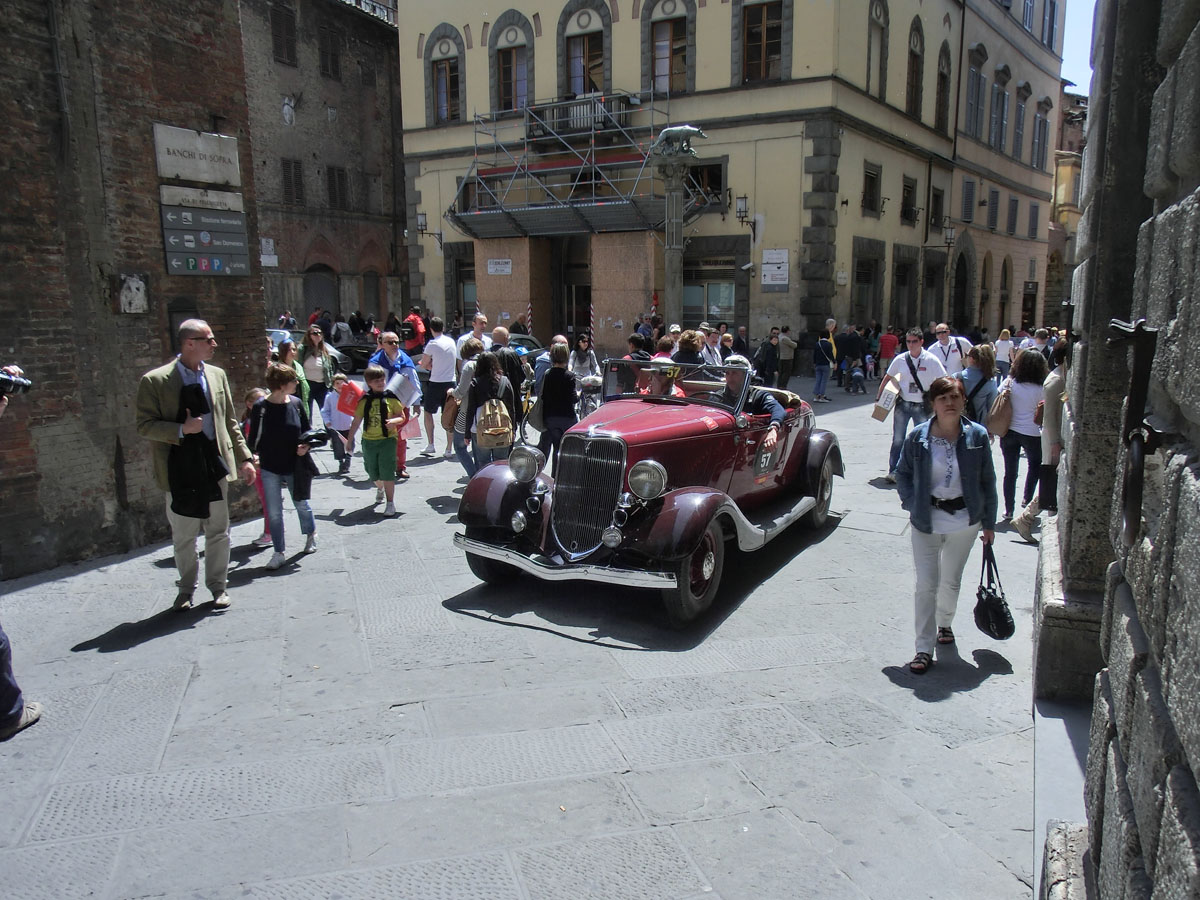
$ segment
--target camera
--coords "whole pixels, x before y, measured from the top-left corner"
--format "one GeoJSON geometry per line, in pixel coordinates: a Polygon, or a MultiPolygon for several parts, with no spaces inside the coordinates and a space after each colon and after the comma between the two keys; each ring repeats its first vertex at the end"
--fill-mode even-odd
{"type": "Polygon", "coordinates": [[[20,376],[10,374],[0,370],[0,395],[24,393],[30,390],[32,386],[32,382],[28,379],[20,376]]]}

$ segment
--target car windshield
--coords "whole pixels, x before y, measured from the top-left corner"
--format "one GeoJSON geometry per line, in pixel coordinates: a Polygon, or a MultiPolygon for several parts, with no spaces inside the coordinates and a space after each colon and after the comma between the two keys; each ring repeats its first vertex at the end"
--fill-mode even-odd
{"type": "Polygon", "coordinates": [[[631,398],[715,407],[733,412],[739,409],[747,389],[749,370],[737,367],[677,363],[666,357],[642,360],[609,359],[604,362],[603,397],[605,401],[622,398],[631,398]]]}

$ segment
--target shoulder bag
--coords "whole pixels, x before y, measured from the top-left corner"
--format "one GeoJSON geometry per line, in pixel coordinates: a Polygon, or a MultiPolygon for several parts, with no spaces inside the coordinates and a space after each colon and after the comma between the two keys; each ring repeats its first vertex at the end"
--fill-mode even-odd
{"type": "Polygon", "coordinates": [[[457,398],[447,391],[442,409],[440,422],[444,430],[448,432],[453,432],[456,418],[461,404],[457,398]]]}
{"type": "Polygon", "coordinates": [[[928,417],[933,415],[933,407],[928,395],[928,390],[924,387],[920,381],[918,373],[913,361],[911,354],[905,351],[905,360],[910,370],[914,382],[921,392],[924,414],[928,417]]]}
{"type": "Polygon", "coordinates": [[[1013,415],[1011,393],[1011,379],[1006,381],[989,411],[987,427],[990,434],[1000,437],[1005,436],[1010,429],[1013,415]]]}
{"type": "Polygon", "coordinates": [[[979,586],[977,590],[977,603],[974,610],[975,622],[980,631],[996,640],[1007,640],[1015,633],[1015,625],[1004,595],[992,546],[984,543],[983,561],[979,586]]]}

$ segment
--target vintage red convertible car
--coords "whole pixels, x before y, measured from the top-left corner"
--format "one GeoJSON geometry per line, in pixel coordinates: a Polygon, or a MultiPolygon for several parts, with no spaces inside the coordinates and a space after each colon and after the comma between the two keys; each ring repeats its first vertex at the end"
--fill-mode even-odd
{"type": "Polygon", "coordinates": [[[486,465],[468,483],[457,514],[466,531],[454,537],[475,575],[488,583],[509,583],[520,571],[550,581],[580,579],[660,591],[671,623],[681,626],[700,616],[711,604],[721,579],[726,542],[734,539],[742,550],[759,549],[800,518],[817,527],[828,519],[834,475],[845,475],[837,437],[815,426],[814,411],[801,398],[786,391],[751,386],[746,368],[685,366],[663,359],[644,362],[609,360],[605,363],[604,404],[564,435],[556,479],[545,475],[543,454],[531,446],[517,445],[507,461],[486,465]]]}

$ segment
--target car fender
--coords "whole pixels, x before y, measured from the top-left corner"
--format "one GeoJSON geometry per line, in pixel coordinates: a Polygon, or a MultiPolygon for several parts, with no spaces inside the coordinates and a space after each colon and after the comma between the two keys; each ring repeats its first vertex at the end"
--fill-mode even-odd
{"type": "MultiPolygon", "coordinates": [[[[495,462],[484,467],[469,481],[459,505],[458,516],[460,522],[468,528],[481,527],[498,527],[509,528],[513,511],[519,509],[526,510],[526,501],[532,493],[532,485],[519,482],[506,462],[495,462]]],[[[551,497],[553,489],[553,480],[540,474],[536,480],[546,487],[545,497],[551,497]]],[[[548,516],[550,504],[546,503],[543,515],[548,516]]]]}
{"type": "Polygon", "coordinates": [[[806,491],[814,496],[819,484],[821,470],[827,457],[831,458],[834,475],[845,477],[844,464],[837,437],[831,432],[814,428],[809,438],[805,470],[805,479],[806,491]]]}
{"type": "Polygon", "coordinates": [[[661,506],[654,505],[630,524],[625,532],[626,540],[624,548],[634,550],[654,559],[678,559],[690,554],[699,544],[710,521],[732,502],[725,492],[708,488],[690,487],[667,492],[661,499],[661,506]]]}

